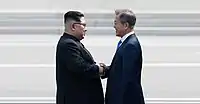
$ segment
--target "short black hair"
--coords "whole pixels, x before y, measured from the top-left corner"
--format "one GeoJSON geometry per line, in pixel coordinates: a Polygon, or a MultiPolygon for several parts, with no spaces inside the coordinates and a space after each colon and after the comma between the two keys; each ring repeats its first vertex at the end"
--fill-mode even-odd
{"type": "Polygon", "coordinates": [[[66,21],[70,19],[71,20],[78,21],[76,22],[81,22],[80,18],[85,16],[84,15],[84,14],[78,11],[68,11],[68,12],[64,14],[64,23],[66,23],[66,21]]]}
{"type": "Polygon", "coordinates": [[[135,25],[136,21],[136,17],[134,13],[132,12],[123,12],[118,15],[121,23],[128,23],[131,28],[132,26],[132,29],[135,25]]]}

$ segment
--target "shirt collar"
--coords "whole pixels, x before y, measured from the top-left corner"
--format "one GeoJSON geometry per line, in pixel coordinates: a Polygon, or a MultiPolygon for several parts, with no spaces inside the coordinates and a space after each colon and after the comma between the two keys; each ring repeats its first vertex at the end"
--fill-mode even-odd
{"type": "Polygon", "coordinates": [[[120,39],[122,42],[123,43],[127,37],[131,35],[132,34],[134,34],[134,31],[132,31],[130,32],[125,35],[120,39]]]}

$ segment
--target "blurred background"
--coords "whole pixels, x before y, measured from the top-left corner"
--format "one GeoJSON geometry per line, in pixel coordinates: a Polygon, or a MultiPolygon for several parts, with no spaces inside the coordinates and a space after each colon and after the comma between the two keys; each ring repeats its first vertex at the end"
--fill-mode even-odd
{"type": "MultiPolygon", "coordinates": [[[[200,69],[200,8],[198,0],[124,0],[120,1],[112,0],[86,0],[82,1],[70,0],[0,0],[0,87],[0,104],[11,103],[27,103],[38,104],[42,103],[51,104],[55,103],[56,88],[55,77],[55,54],[57,42],[63,32],[63,14],[69,10],[79,10],[84,11],[88,30],[85,39],[82,41],[91,53],[96,61],[97,62],[103,62],[109,65],[115,52],[117,43],[119,39],[115,36],[115,32],[113,27],[114,13],[114,9],[119,9],[130,8],[135,12],[137,19],[135,30],[143,49],[143,60],[142,83],[145,99],[147,104],[200,104],[200,75],[199,77],[200,69]]],[[[106,78],[102,82],[105,92],[106,78]]]]}

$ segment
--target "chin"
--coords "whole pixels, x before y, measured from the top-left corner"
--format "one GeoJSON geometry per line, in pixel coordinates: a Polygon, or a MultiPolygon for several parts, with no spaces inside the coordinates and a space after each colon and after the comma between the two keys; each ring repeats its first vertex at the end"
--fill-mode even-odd
{"type": "Polygon", "coordinates": [[[122,37],[118,34],[116,34],[117,37],[122,37]]]}
{"type": "Polygon", "coordinates": [[[81,37],[81,40],[85,38],[83,37],[81,37]]]}

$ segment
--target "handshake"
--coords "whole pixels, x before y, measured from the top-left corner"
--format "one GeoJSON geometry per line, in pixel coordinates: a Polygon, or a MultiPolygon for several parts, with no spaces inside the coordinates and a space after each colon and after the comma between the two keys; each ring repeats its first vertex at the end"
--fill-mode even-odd
{"type": "Polygon", "coordinates": [[[99,65],[99,72],[100,76],[105,76],[105,75],[109,68],[108,69],[108,65],[107,67],[104,63],[99,63],[98,67],[99,65]]]}

